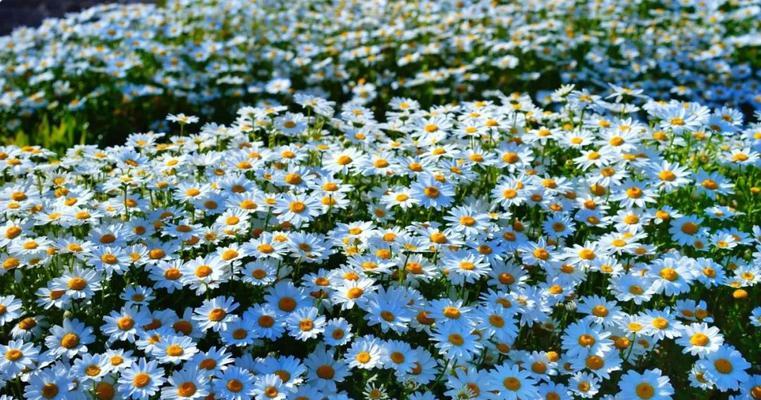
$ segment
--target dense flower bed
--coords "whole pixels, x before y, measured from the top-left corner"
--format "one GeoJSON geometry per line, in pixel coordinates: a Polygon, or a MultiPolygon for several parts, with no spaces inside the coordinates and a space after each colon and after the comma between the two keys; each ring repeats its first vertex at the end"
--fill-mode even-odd
{"type": "Polygon", "coordinates": [[[586,398],[624,399],[711,398],[757,399],[761,391],[761,290],[760,181],[761,125],[744,123],[738,111],[690,103],[653,101],[645,95],[614,87],[605,99],[566,85],[548,96],[548,107],[540,107],[525,95],[500,95],[490,100],[423,108],[412,98],[393,98],[382,121],[362,105],[337,106],[326,99],[296,93],[296,107],[244,107],[232,125],[198,125],[195,116],[171,115],[181,134],[134,133],[119,147],[74,146],[61,158],[41,147],[1,147],[0,232],[0,382],[7,397],[34,399],[122,398],[211,399],[557,399],[586,398]]]}
{"type": "Polygon", "coordinates": [[[265,100],[291,104],[293,90],[306,90],[338,102],[370,105],[382,112],[393,96],[415,97],[424,107],[456,100],[481,99],[485,90],[537,92],[574,81],[592,92],[604,93],[608,82],[645,91],[655,98],[697,101],[710,106],[726,105],[753,111],[761,106],[760,78],[761,10],[757,1],[619,1],[536,0],[502,3],[491,1],[329,1],[171,0],[164,8],[153,5],[105,5],[61,19],[49,20],[37,29],[20,29],[0,41],[0,134],[13,135],[22,132],[34,143],[73,142],[97,140],[118,144],[133,130],[159,129],[154,123],[168,113],[192,112],[212,120],[228,120],[240,106],[265,100]]]}

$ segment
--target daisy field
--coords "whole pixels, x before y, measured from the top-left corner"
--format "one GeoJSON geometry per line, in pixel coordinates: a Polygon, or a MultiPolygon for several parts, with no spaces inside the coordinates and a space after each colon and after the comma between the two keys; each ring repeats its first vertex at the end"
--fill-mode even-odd
{"type": "Polygon", "coordinates": [[[374,400],[761,399],[761,4],[757,1],[467,1],[171,0],[154,4],[100,5],[0,37],[0,292],[0,399],[77,399],[374,400]]]}

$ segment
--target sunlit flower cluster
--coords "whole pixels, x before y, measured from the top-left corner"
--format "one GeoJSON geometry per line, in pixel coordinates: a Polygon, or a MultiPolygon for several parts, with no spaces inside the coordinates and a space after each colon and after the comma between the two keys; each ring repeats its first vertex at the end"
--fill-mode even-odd
{"type": "Polygon", "coordinates": [[[747,123],[737,110],[675,101],[659,101],[614,86],[602,97],[566,85],[552,92],[546,108],[527,95],[496,95],[489,100],[423,108],[412,98],[394,98],[382,119],[360,104],[339,105],[320,97],[296,92],[294,106],[243,107],[232,125],[198,124],[197,116],[178,114],[167,118],[181,134],[134,133],[123,145],[105,148],[79,144],[60,157],[38,146],[0,148],[0,387],[9,397],[31,399],[438,399],[657,399],[729,396],[735,399],[757,399],[761,393],[761,302],[760,160],[761,124],[747,123]]]}
{"type": "Polygon", "coordinates": [[[593,93],[605,92],[607,81],[626,88],[626,93],[700,102],[710,106],[761,107],[758,49],[761,44],[761,8],[757,1],[625,1],[535,0],[512,2],[444,0],[366,1],[332,1],[170,0],[163,6],[144,4],[99,6],[64,18],[47,20],[40,28],[21,28],[0,40],[0,129],[14,134],[20,127],[31,131],[44,116],[53,124],[75,114],[78,122],[109,131],[124,126],[123,119],[145,128],[168,113],[193,110],[202,116],[215,117],[263,99],[290,104],[294,90],[306,90],[338,102],[384,106],[395,96],[415,97],[425,106],[457,100],[478,100],[484,90],[498,89],[504,92],[553,89],[563,83],[579,83],[593,93]]]}

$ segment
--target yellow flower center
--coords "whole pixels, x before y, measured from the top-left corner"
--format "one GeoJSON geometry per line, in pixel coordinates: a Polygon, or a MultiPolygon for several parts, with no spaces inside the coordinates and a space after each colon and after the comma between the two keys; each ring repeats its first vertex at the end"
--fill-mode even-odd
{"type": "Polygon", "coordinates": [[[514,377],[508,377],[503,380],[503,386],[507,389],[511,391],[518,391],[521,387],[522,386],[520,380],[514,377]]]}
{"type": "Polygon", "coordinates": [[[710,340],[709,337],[702,333],[696,333],[692,335],[690,339],[690,343],[694,346],[698,346],[703,347],[709,344],[710,340]]]}
{"type": "Polygon", "coordinates": [[[669,321],[666,319],[662,317],[657,317],[653,319],[652,324],[655,328],[660,329],[666,329],[669,325],[669,321]]]}
{"type": "Polygon", "coordinates": [[[722,373],[723,374],[729,374],[733,371],[733,367],[730,361],[726,359],[722,358],[718,359],[714,361],[714,366],[718,372],[722,373]]]}
{"type": "Polygon", "coordinates": [[[662,269],[659,274],[663,279],[667,280],[672,282],[677,280],[679,276],[679,275],[675,269],[667,267],[662,269]]]}
{"type": "Polygon", "coordinates": [[[57,385],[53,383],[47,383],[42,386],[41,392],[42,396],[49,399],[55,398],[58,394],[59,390],[57,385]]]}
{"type": "Polygon", "coordinates": [[[79,345],[80,340],[78,335],[75,334],[70,332],[63,335],[60,342],[61,346],[67,349],[72,349],[79,345]]]}
{"type": "Polygon", "coordinates": [[[669,182],[673,181],[677,178],[676,177],[675,173],[669,170],[663,170],[658,173],[658,176],[660,180],[669,182]]]}
{"type": "Polygon", "coordinates": [[[290,211],[295,213],[299,213],[303,212],[306,208],[306,204],[300,201],[294,201],[289,204],[289,209],[290,211]]]}
{"type": "Polygon", "coordinates": [[[166,354],[173,357],[177,357],[182,355],[185,353],[184,352],[183,348],[179,345],[175,344],[172,344],[166,347],[166,354]]]}
{"type": "Polygon", "coordinates": [[[149,374],[143,372],[136,374],[133,378],[133,386],[140,388],[147,386],[151,382],[151,378],[149,374]]]}
{"type": "Polygon", "coordinates": [[[585,364],[587,368],[594,370],[598,370],[604,366],[604,361],[602,357],[595,355],[591,355],[585,360],[585,364]]]}
{"type": "Polygon", "coordinates": [[[224,309],[220,308],[215,308],[209,312],[208,317],[210,321],[216,322],[220,321],[226,317],[227,313],[224,309]]]}
{"type": "Polygon", "coordinates": [[[464,338],[460,335],[455,333],[449,335],[448,338],[449,343],[450,343],[456,346],[462,346],[464,343],[464,338]]]}
{"type": "Polygon", "coordinates": [[[598,317],[606,317],[609,313],[609,312],[606,306],[602,305],[597,305],[592,308],[592,314],[598,317]]]}
{"type": "Polygon", "coordinates": [[[362,364],[364,364],[368,363],[371,359],[371,354],[365,351],[363,351],[358,353],[355,357],[356,361],[357,361],[362,364]]]}
{"type": "Polygon", "coordinates": [[[11,362],[16,361],[23,357],[23,352],[18,349],[12,349],[14,348],[7,350],[5,354],[5,358],[11,362]]]}
{"type": "Polygon", "coordinates": [[[635,391],[638,397],[646,400],[652,398],[654,395],[655,390],[654,390],[653,386],[646,382],[641,382],[635,387],[635,391]]]}
{"type": "Polygon", "coordinates": [[[578,340],[578,344],[584,347],[590,347],[595,344],[596,341],[594,337],[590,335],[586,334],[583,334],[579,336],[578,340]]]}
{"type": "Polygon", "coordinates": [[[190,397],[194,395],[196,393],[197,389],[196,385],[192,382],[183,382],[178,386],[177,390],[177,394],[182,397],[190,397]]]}

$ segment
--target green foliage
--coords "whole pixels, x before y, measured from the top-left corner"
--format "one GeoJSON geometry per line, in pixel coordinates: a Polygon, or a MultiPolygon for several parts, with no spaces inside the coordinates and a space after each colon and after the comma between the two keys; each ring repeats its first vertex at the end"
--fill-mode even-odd
{"type": "Polygon", "coordinates": [[[67,149],[77,144],[84,144],[88,143],[88,131],[89,123],[79,121],[72,115],[67,115],[60,119],[55,123],[51,123],[47,115],[44,115],[38,124],[27,133],[22,129],[18,129],[12,137],[6,140],[7,144],[14,144],[18,146],[39,145],[55,152],[62,153],[67,149]]]}

